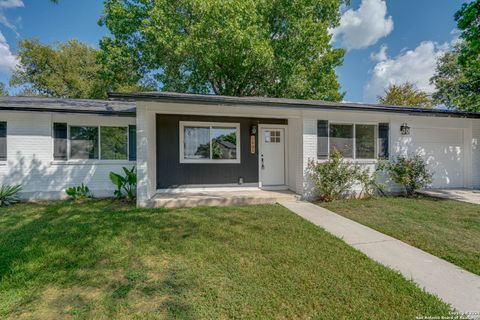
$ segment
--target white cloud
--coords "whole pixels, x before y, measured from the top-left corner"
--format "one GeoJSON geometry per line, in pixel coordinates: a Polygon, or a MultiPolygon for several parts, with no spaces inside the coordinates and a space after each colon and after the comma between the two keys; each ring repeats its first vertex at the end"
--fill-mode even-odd
{"type": "Polygon", "coordinates": [[[422,90],[430,94],[434,92],[434,87],[430,83],[430,79],[434,74],[437,60],[449,47],[448,43],[441,45],[431,41],[424,41],[413,50],[407,50],[393,58],[388,57],[386,51],[386,47],[382,47],[378,53],[372,54],[372,58],[377,62],[372,71],[372,77],[368,82],[364,89],[364,100],[368,102],[375,102],[378,95],[382,95],[388,86],[394,84],[402,84],[408,81],[416,85],[418,89],[422,90]]]}
{"type": "Polygon", "coordinates": [[[358,10],[349,9],[342,14],[339,26],[333,30],[334,39],[340,42],[346,49],[358,49],[367,47],[374,44],[380,39],[386,36],[392,32],[394,25],[392,17],[387,15],[387,6],[385,1],[381,0],[362,0],[358,10]]]}
{"type": "Polygon", "coordinates": [[[24,7],[24,4],[22,0],[0,0],[0,24],[1,24],[10,29],[18,36],[19,36],[16,26],[8,20],[4,13],[5,9],[10,9],[15,8],[24,7]]]}
{"type": "Polygon", "coordinates": [[[0,73],[4,72],[5,73],[9,73],[16,66],[18,62],[17,58],[11,51],[10,47],[2,33],[0,31],[0,73]]]}
{"type": "Polygon", "coordinates": [[[13,8],[24,7],[24,4],[22,0],[0,0],[0,8],[13,8]]]}
{"type": "Polygon", "coordinates": [[[370,58],[374,61],[378,61],[376,62],[387,60],[387,52],[388,46],[386,45],[382,45],[379,52],[375,53],[376,52],[372,52],[370,55],[370,58]]]}

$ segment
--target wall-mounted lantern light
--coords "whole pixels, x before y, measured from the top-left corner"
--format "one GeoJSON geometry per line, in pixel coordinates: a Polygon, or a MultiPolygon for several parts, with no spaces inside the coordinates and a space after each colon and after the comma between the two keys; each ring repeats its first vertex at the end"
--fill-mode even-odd
{"type": "Polygon", "coordinates": [[[400,128],[401,135],[409,135],[410,133],[410,127],[406,124],[408,123],[403,123],[400,128]]]}

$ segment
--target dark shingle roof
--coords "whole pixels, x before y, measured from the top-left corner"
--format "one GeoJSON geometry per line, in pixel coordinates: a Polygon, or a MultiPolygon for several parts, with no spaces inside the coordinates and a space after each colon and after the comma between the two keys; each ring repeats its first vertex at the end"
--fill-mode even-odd
{"type": "Polygon", "coordinates": [[[28,97],[0,97],[0,110],[54,112],[109,115],[134,117],[136,113],[136,107],[135,100],[147,100],[222,105],[246,105],[272,107],[300,108],[309,109],[364,111],[372,111],[429,116],[475,118],[480,118],[480,113],[466,112],[441,109],[432,109],[409,107],[391,106],[371,104],[347,103],[342,103],[314,100],[307,100],[260,97],[239,97],[162,92],[132,92],[130,93],[110,93],[111,100],[64,99],[60,98],[28,97]]]}
{"type": "Polygon", "coordinates": [[[0,110],[25,111],[48,112],[80,113],[85,114],[95,114],[106,115],[127,116],[134,117],[136,114],[136,107],[134,102],[123,101],[105,100],[70,99],[36,97],[0,97],[0,110]]]}
{"type": "Polygon", "coordinates": [[[174,102],[197,103],[223,105],[249,105],[275,107],[289,107],[287,108],[298,107],[308,109],[321,109],[330,110],[335,109],[357,111],[371,111],[395,113],[430,116],[453,117],[474,118],[480,118],[480,113],[467,112],[442,109],[436,109],[396,106],[380,105],[376,104],[344,103],[315,100],[308,100],[261,97],[239,97],[177,93],[169,92],[132,92],[130,93],[109,93],[110,98],[122,99],[141,100],[156,100],[174,102]]]}

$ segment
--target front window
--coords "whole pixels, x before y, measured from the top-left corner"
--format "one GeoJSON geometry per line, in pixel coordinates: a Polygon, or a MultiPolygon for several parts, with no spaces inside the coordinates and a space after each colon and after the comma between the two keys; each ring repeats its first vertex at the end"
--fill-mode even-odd
{"type": "Polygon", "coordinates": [[[202,127],[184,127],[184,159],[194,160],[205,159],[210,159],[210,128],[202,127]]]}
{"type": "Polygon", "coordinates": [[[128,160],[128,132],[127,127],[93,126],[70,126],[70,159],[79,160],[128,160]]]}
{"type": "Polygon", "coordinates": [[[353,125],[349,124],[330,124],[330,154],[335,151],[338,151],[343,157],[348,158],[353,158],[353,143],[354,145],[353,136],[353,125]]]}
{"type": "Polygon", "coordinates": [[[377,139],[376,132],[377,126],[370,124],[341,124],[329,123],[329,130],[328,142],[329,146],[329,155],[336,150],[345,158],[356,159],[376,159],[377,139]]]}
{"type": "Polygon", "coordinates": [[[355,127],[355,132],[356,138],[355,142],[356,148],[356,159],[374,159],[376,154],[375,149],[376,141],[375,137],[376,127],[375,125],[370,125],[357,124],[355,127]]]}
{"type": "Polygon", "coordinates": [[[221,123],[185,122],[180,122],[180,133],[181,137],[180,142],[181,155],[180,162],[183,163],[240,163],[240,147],[239,140],[240,128],[239,124],[221,123]]]}
{"type": "Polygon", "coordinates": [[[212,159],[225,159],[232,160],[237,159],[237,129],[234,127],[212,127],[211,134],[212,132],[212,159]]]}
{"type": "Polygon", "coordinates": [[[98,159],[99,152],[98,137],[98,127],[78,126],[71,126],[70,129],[70,159],[98,159]]]}
{"type": "Polygon", "coordinates": [[[101,159],[108,160],[127,160],[128,156],[128,152],[127,150],[128,144],[127,127],[101,127],[101,135],[100,139],[101,143],[101,159]]]}

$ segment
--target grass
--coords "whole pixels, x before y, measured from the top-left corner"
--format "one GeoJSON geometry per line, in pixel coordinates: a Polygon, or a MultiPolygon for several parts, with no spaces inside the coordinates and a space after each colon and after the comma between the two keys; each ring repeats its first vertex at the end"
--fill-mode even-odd
{"type": "Polygon", "coordinates": [[[412,198],[394,197],[378,198],[359,200],[348,200],[319,204],[322,206],[337,213],[384,233],[403,241],[457,265],[480,276],[480,205],[472,204],[456,201],[424,197],[412,198]]]}
{"type": "Polygon", "coordinates": [[[59,202],[36,204],[22,204],[6,209],[0,209],[0,318],[77,319],[224,319],[231,318],[334,319],[411,319],[421,315],[447,315],[450,311],[448,306],[391,270],[379,265],[333,236],[305,221],[278,205],[264,206],[171,210],[137,209],[108,200],[94,200],[81,203],[59,202]]]}

